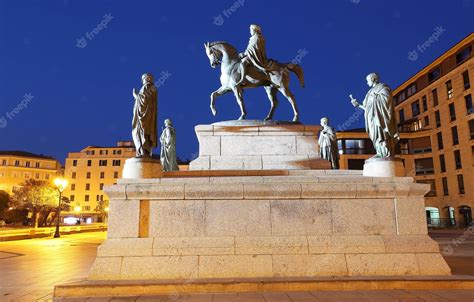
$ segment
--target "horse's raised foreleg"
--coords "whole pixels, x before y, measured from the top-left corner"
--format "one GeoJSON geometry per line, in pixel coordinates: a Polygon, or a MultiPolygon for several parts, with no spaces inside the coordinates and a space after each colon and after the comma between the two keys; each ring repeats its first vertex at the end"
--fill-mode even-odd
{"type": "Polygon", "coordinates": [[[299,120],[299,114],[295,98],[294,96],[288,88],[286,84],[285,86],[279,88],[279,90],[287,99],[291,105],[293,109],[294,113],[294,116],[293,121],[296,122],[299,120]]]}
{"type": "Polygon", "coordinates": [[[264,88],[266,92],[271,104],[271,108],[265,120],[272,120],[273,118],[274,112],[279,103],[279,102],[276,95],[277,91],[277,90],[275,87],[271,86],[265,86],[264,88]]]}
{"type": "Polygon", "coordinates": [[[215,107],[215,101],[216,97],[220,96],[230,91],[228,88],[221,86],[220,88],[211,93],[211,97],[210,95],[211,100],[210,107],[213,115],[215,116],[217,113],[217,111],[215,107]]]}
{"type": "Polygon", "coordinates": [[[241,120],[245,119],[247,114],[246,112],[245,105],[243,101],[243,90],[239,87],[241,86],[236,86],[238,87],[234,87],[233,90],[236,100],[239,106],[241,111],[241,115],[239,118],[239,120],[241,120]]]}

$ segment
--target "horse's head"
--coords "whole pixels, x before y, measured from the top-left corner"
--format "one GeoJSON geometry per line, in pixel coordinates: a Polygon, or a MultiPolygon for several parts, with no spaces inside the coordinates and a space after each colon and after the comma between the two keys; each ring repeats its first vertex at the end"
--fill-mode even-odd
{"type": "Polygon", "coordinates": [[[209,58],[211,67],[214,68],[218,66],[221,62],[221,59],[222,55],[218,50],[214,48],[214,45],[212,45],[208,42],[204,44],[206,52],[206,54],[208,57],[209,58]]]}

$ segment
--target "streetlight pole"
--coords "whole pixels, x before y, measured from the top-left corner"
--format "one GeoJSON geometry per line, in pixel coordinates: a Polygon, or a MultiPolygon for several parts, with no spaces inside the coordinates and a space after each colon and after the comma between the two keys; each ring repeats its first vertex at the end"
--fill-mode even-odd
{"type": "Polygon", "coordinates": [[[66,179],[60,178],[55,178],[54,183],[57,188],[59,192],[59,198],[57,210],[57,216],[55,233],[53,237],[55,238],[59,238],[60,236],[60,213],[61,209],[62,193],[66,187],[68,183],[66,179]]]}

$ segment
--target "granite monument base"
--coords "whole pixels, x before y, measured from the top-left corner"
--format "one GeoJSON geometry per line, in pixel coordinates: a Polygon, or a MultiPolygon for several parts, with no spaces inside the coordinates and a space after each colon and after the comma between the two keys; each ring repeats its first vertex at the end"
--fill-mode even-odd
{"type": "Polygon", "coordinates": [[[304,125],[288,122],[269,122],[253,120],[246,120],[242,121],[234,121],[222,122],[210,125],[199,125],[194,128],[199,141],[199,157],[190,163],[189,170],[260,170],[283,169],[330,169],[330,163],[320,158],[318,142],[318,136],[319,126],[304,125]]]}
{"type": "Polygon", "coordinates": [[[440,253],[438,244],[428,236],[424,206],[424,196],[430,185],[414,183],[412,178],[402,177],[389,178],[363,177],[359,171],[310,170],[302,171],[290,171],[284,176],[259,176],[231,177],[207,176],[204,172],[198,177],[182,177],[147,179],[123,179],[116,185],[105,188],[110,201],[108,238],[98,249],[97,257],[89,273],[89,280],[196,280],[238,278],[257,278],[335,276],[369,276],[450,275],[450,270],[440,253]]]}
{"type": "Polygon", "coordinates": [[[364,164],[363,171],[363,176],[374,177],[401,177],[406,175],[404,167],[403,160],[400,158],[390,157],[392,158],[371,158],[366,160],[364,164]]]}

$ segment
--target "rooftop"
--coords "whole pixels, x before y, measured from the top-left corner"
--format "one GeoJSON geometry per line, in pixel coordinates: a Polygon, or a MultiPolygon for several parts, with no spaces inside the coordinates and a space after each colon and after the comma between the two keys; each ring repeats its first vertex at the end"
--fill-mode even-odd
{"type": "Polygon", "coordinates": [[[24,151],[0,151],[0,156],[13,156],[26,157],[33,158],[44,159],[55,160],[53,157],[47,156],[40,154],[36,154],[24,151]]]}

